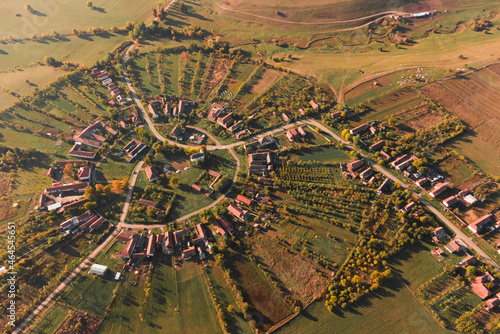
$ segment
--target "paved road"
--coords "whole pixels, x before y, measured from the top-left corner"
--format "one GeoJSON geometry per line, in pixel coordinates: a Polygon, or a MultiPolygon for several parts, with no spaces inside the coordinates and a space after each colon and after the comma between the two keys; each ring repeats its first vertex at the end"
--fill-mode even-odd
{"type": "MultiPolygon", "coordinates": [[[[458,238],[465,242],[468,248],[472,248],[495,268],[500,269],[500,266],[488,255],[469,237],[458,228],[437,209],[418,193],[409,188],[409,185],[402,182],[389,172],[369,158],[363,155],[361,155],[366,162],[372,167],[392,180],[401,184],[403,188],[407,189],[419,198],[420,202],[428,208],[432,212],[454,232],[457,238],[458,238]]],[[[359,150],[350,145],[351,144],[320,123],[314,120],[305,120],[306,123],[316,126],[347,146],[352,149],[354,149],[359,152],[359,150]]]]}

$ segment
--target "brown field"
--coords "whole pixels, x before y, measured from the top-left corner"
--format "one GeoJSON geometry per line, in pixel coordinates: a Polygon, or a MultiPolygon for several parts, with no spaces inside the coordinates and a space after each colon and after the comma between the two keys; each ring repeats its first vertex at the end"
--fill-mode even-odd
{"type": "Polygon", "coordinates": [[[405,127],[413,131],[417,131],[426,129],[431,127],[443,121],[444,117],[440,113],[431,111],[425,107],[420,107],[415,109],[414,109],[400,115],[399,116],[404,122],[405,127]]]}
{"type": "Polygon", "coordinates": [[[357,86],[351,90],[348,91],[345,95],[345,101],[348,101],[356,97],[371,91],[374,91],[386,85],[391,83],[391,81],[387,76],[383,76],[374,80],[371,80],[357,86]],[[377,85],[373,84],[377,81],[377,85]]]}
{"type": "Polygon", "coordinates": [[[206,98],[212,90],[224,77],[232,61],[229,59],[219,58],[213,59],[213,61],[207,75],[206,79],[206,83],[203,90],[200,94],[200,98],[206,98]]]}
{"type": "Polygon", "coordinates": [[[248,259],[238,254],[235,254],[231,260],[234,266],[234,278],[239,283],[243,290],[245,298],[263,317],[263,323],[261,329],[266,330],[270,328],[274,324],[292,314],[292,312],[285,302],[281,298],[269,285],[261,274],[257,272],[248,259]]]}
{"type": "Polygon", "coordinates": [[[254,255],[266,265],[265,269],[270,271],[276,275],[290,291],[294,297],[306,304],[319,296],[324,289],[328,281],[321,274],[316,272],[316,269],[320,270],[320,267],[316,268],[312,263],[301,256],[284,250],[282,247],[276,244],[266,236],[260,235],[254,238],[255,243],[252,250],[254,255]]]}
{"type": "Polygon", "coordinates": [[[449,156],[444,160],[439,163],[439,167],[441,174],[451,181],[455,188],[462,190],[470,186],[476,182],[481,178],[479,175],[473,175],[474,171],[470,165],[467,162],[459,160],[459,159],[453,156],[449,156]],[[476,180],[473,183],[472,180],[476,180]]]}
{"type": "Polygon", "coordinates": [[[282,76],[282,73],[277,71],[271,70],[265,70],[260,80],[252,89],[252,93],[259,94],[263,92],[275,81],[282,76]]]}
{"type": "Polygon", "coordinates": [[[463,78],[452,79],[434,83],[423,88],[422,93],[442,104],[447,111],[461,119],[467,126],[469,131],[457,141],[452,142],[451,147],[459,151],[476,163],[485,172],[499,175],[500,162],[500,109],[497,104],[500,99],[500,73],[500,65],[497,64],[481,70],[463,78]]]}

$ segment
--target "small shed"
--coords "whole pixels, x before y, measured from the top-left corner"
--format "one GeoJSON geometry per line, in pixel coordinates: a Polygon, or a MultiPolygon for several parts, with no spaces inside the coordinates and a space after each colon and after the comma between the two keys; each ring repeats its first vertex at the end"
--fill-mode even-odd
{"type": "Polygon", "coordinates": [[[118,281],[119,280],[121,276],[121,272],[117,272],[115,276],[115,281],[118,281]]]}
{"type": "Polygon", "coordinates": [[[107,266],[102,265],[98,264],[93,264],[90,269],[90,273],[93,274],[100,276],[106,275],[105,274],[107,270],[107,266]]]}

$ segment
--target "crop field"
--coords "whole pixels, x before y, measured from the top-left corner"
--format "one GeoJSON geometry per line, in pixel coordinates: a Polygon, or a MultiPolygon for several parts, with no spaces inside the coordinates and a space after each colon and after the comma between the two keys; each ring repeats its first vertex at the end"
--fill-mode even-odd
{"type": "Polygon", "coordinates": [[[359,117],[361,118],[360,123],[356,122],[353,126],[363,123],[369,122],[374,120],[385,121],[394,115],[394,113],[413,109],[422,103],[422,99],[412,88],[404,88],[388,95],[382,96],[380,98],[376,98],[371,101],[367,101],[366,105],[374,110],[359,117]]]}
{"type": "Polygon", "coordinates": [[[332,164],[337,163],[348,161],[351,159],[350,156],[343,151],[336,148],[332,146],[318,146],[314,147],[301,149],[297,151],[293,151],[291,154],[294,160],[307,161],[317,161],[323,163],[328,163],[332,164]]]}
{"type": "Polygon", "coordinates": [[[468,130],[461,139],[448,145],[473,160],[484,172],[498,174],[498,160],[491,157],[500,157],[500,113],[497,107],[497,102],[500,97],[500,73],[499,66],[491,66],[469,75],[465,78],[452,79],[440,82],[424,87],[422,91],[425,95],[438,101],[453,115],[457,116],[466,123],[468,130]]]}
{"type": "Polygon", "coordinates": [[[414,132],[427,129],[434,126],[443,121],[444,121],[444,117],[438,112],[431,110],[425,106],[421,107],[412,108],[408,111],[393,117],[396,117],[396,122],[399,128],[407,131],[414,132]]]}

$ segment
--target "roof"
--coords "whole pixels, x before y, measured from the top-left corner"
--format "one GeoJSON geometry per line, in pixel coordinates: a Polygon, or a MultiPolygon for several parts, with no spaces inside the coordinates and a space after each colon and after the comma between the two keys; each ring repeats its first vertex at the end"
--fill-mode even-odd
{"type": "Polygon", "coordinates": [[[119,233],[116,238],[117,238],[118,241],[127,241],[131,239],[135,233],[136,232],[128,231],[123,231],[119,233]]]}
{"type": "Polygon", "coordinates": [[[439,183],[435,185],[434,189],[430,192],[429,193],[430,196],[434,197],[438,195],[448,188],[448,183],[439,183]]]}
{"type": "Polygon", "coordinates": [[[489,309],[491,309],[499,305],[500,305],[500,298],[499,300],[498,296],[496,296],[492,298],[485,301],[485,306],[489,309]]]}
{"type": "Polygon", "coordinates": [[[391,156],[387,153],[385,151],[381,150],[379,153],[381,157],[385,160],[386,160],[386,161],[391,159],[391,156]]]}
{"type": "Polygon", "coordinates": [[[183,131],[179,125],[176,125],[173,129],[170,134],[170,137],[178,138],[182,137],[183,131]]]}
{"type": "Polygon", "coordinates": [[[445,233],[445,231],[443,227],[438,227],[434,230],[434,234],[436,235],[440,235],[444,233],[445,233]]]}
{"type": "Polygon", "coordinates": [[[385,144],[385,140],[380,140],[369,147],[370,150],[375,150],[380,148],[384,146],[385,144]]]}
{"type": "Polygon", "coordinates": [[[493,282],[495,281],[493,277],[488,273],[490,272],[486,272],[484,275],[476,277],[471,283],[471,286],[474,292],[482,299],[489,297],[492,293],[489,289],[484,286],[484,283],[489,282],[493,282]]]}
{"type": "Polygon", "coordinates": [[[72,191],[80,190],[88,186],[88,182],[76,182],[74,183],[68,184],[51,187],[45,189],[45,193],[55,192],[60,191],[69,191],[74,190],[72,191]]]}
{"type": "Polygon", "coordinates": [[[492,217],[492,215],[491,214],[487,214],[478,219],[474,222],[469,225],[468,227],[475,232],[477,232],[481,229],[483,225],[490,222],[492,217]]]}
{"type": "Polygon", "coordinates": [[[309,104],[310,104],[313,109],[316,110],[320,107],[319,106],[314,100],[310,100],[309,104]]]}
{"type": "Polygon", "coordinates": [[[218,215],[216,219],[220,224],[227,232],[232,233],[233,231],[232,225],[231,224],[226,218],[224,215],[218,215]]]}
{"type": "Polygon", "coordinates": [[[348,164],[347,163],[347,168],[353,170],[357,169],[362,166],[363,166],[364,162],[364,161],[360,159],[361,160],[357,160],[348,164]]]}
{"type": "Polygon", "coordinates": [[[145,168],[145,170],[146,174],[149,181],[153,181],[157,179],[158,179],[158,173],[155,167],[151,166],[149,166],[145,168]]]}
{"type": "Polygon", "coordinates": [[[456,252],[460,250],[461,249],[460,245],[459,245],[454,240],[449,243],[449,244],[445,246],[448,250],[452,252],[456,252]]]}
{"type": "Polygon", "coordinates": [[[156,207],[158,203],[151,200],[143,199],[141,198],[139,201],[139,205],[142,205],[150,208],[154,208],[156,207]]]}
{"type": "Polygon", "coordinates": [[[455,195],[449,197],[442,202],[446,207],[450,207],[457,203],[458,203],[458,199],[455,195]]]}
{"type": "Polygon", "coordinates": [[[245,196],[241,195],[237,195],[236,200],[236,202],[240,202],[245,204],[247,205],[251,205],[253,201],[253,200],[245,196]]]}
{"type": "Polygon", "coordinates": [[[80,168],[77,174],[78,179],[88,179],[90,176],[90,167],[88,166],[84,166],[86,167],[80,167],[80,168]]]}
{"type": "Polygon", "coordinates": [[[92,271],[105,272],[107,270],[107,266],[102,265],[98,264],[93,264],[90,269],[92,271]]]}
{"type": "Polygon", "coordinates": [[[198,224],[197,223],[196,228],[199,238],[203,238],[204,239],[206,238],[205,233],[202,227],[202,224],[198,224]]]}

